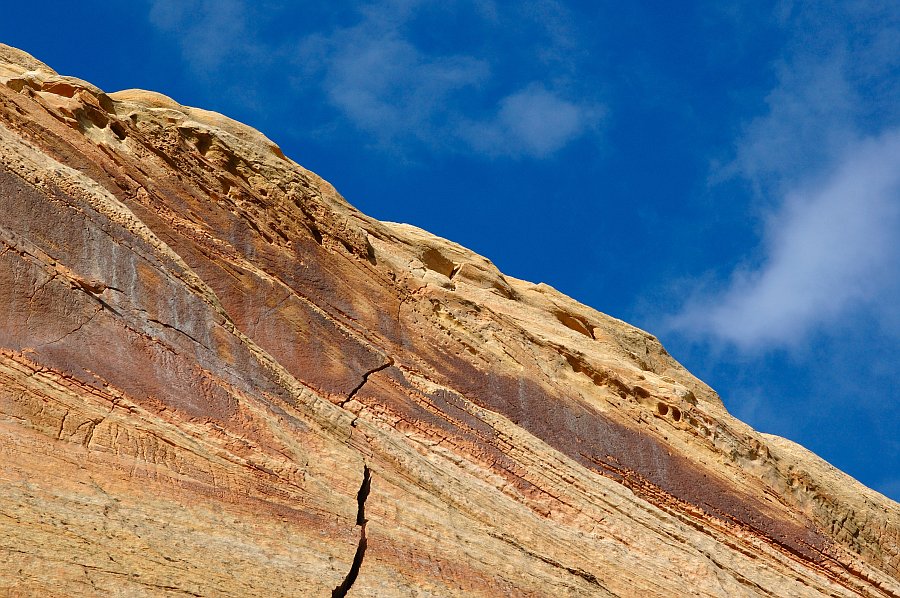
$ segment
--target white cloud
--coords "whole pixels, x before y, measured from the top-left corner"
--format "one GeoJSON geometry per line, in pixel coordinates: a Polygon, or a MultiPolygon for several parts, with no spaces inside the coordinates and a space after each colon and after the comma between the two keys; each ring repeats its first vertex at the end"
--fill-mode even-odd
{"type": "Polygon", "coordinates": [[[383,140],[390,140],[402,135],[427,140],[434,136],[454,96],[478,85],[489,76],[489,66],[483,61],[466,55],[428,56],[393,31],[380,31],[375,23],[368,22],[354,29],[338,32],[328,41],[333,51],[325,57],[325,71],[322,85],[329,101],[357,126],[383,140]]]}
{"type": "Polygon", "coordinates": [[[526,155],[534,157],[544,157],[557,151],[572,141],[595,128],[601,117],[601,109],[580,104],[562,98],[539,84],[533,84],[503,98],[495,115],[486,121],[465,124],[461,129],[463,136],[475,149],[491,155],[526,155]]]}
{"type": "MultiPolygon", "coordinates": [[[[500,97],[491,109],[490,98],[501,85],[492,71],[492,53],[428,52],[417,46],[405,30],[416,17],[421,3],[384,0],[366,6],[360,21],[353,26],[309,36],[301,46],[302,63],[318,65],[319,73],[313,66],[310,75],[319,78],[327,101],[358,128],[370,134],[384,147],[404,147],[412,140],[433,149],[482,153],[494,156],[546,158],[580,136],[595,130],[601,113],[594,105],[565,98],[546,81],[536,81],[500,97]]],[[[498,18],[496,6],[476,2],[468,18],[492,21],[498,18]]],[[[539,54],[550,51],[549,47],[534,50],[539,54]]]]}
{"type": "Polygon", "coordinates": [[[855,136],[854,107],[861,105],[855,90],[846,77],[847,59],[839,54],[821,60],[803,59],[792,65],[782,64],[778,67],[780,83],[766,98],[769,109],[767,114],[753,120],[748,124],[738,145],[735,159],[723,174],[729,175],[740,174],[765,187],[767,182],[780,183],[794,178],[798,173],[823,167],[843,147],[855,136]]]}
{"type": "Polygon", "coordinates": [[[257,44],[248,28],[250,17],[242,0],[152,0],[149,15],[150,22],[160,30],[176,34],[185,60],[196,73],[206,73],[221,66],[227,60],[233,58],[247,59],[258,52],[257,44]]]}
{"type": "Polygon", "coordinates": [[[247,0],[150,0],[149,21],[161,31],[175,36],[193,76],[210,78],[231,77],[223,82],[232,98],[276,78],[290,83],[283,88],[291,105],[302,99],[310,109],[327,118],[329,111],[337,117],[326,129],[349,125],[361,132],[360,141],[372,141],[383,151],[412,155],[420,151],[485,154],[491,157],[548,157],[584,134],[596,132],[601,113],[595,101],[582,100],[573,90],[576,36],[569,13],[557,0],[529,0],[524,5],[500,8],[492,0],[468,0],[443,5],[414,0],[379,0],[353,3],[349,8],[316,7],[318,20],[311,17],[293,39],[270,40],[262,33],[283,14],[291,13],[288,5],[277,1],[262,7],[247,0]],[[463,22],[473,30],[460,36],[452,29],[463,22]]]}
{"type": "Polygon", "coordinates": [[[753,182],[761,192],[784,192],[804,176],[832,168],[846,147],[856,139],[880,134],[886,127],[900,125],[900,80],[895,76],[900,64],[900,12],[895,2],[847,2],[824,0],[816,3],[782,3],[781,21],[789,40],[784,56],[772,65],[778,82],[766,98],[767,112],[748,122],[736,145],[736,159],[714,178],[740,175],[753,182]]]}
{"type": "Polygon", "coordinates": [[[838,329],[845,321],[877,321],[888,335],[900,336],[900,241],[900,83],[895,74],[900,65],[900,10],[888,2],[826,2],[813,4],[784,3],[779,17],[789,39],[783,57],[772,66],[778,82],[766,98],[767,112],[749,121],[736,141],[734,161],[713,175],[713,182],[738,176],[753,186],[759,212],[768,213],[756,261],[735,269],[722,290],[700,289],[666,325],[690,337],[707,339],[753,351],[804,346],[813,334],[838,329]]]}
{"type": "Polygon", "coordinates": [[[858,142],[847,147],[832,173],[819,184],[797,188],[789,193],[780,209],[769,219],[765,241],[765,258],[760,266],[736,271],[725,291],[694,298],[669,324],[671,328],[694,335],[702,335],[731,343],[745,349],[788,347],[802,343],[810,333],[847,315],[861,310],[889,314],[894,310],[900,273],[900,131],[898,127],[879,137],[858,142]]]}

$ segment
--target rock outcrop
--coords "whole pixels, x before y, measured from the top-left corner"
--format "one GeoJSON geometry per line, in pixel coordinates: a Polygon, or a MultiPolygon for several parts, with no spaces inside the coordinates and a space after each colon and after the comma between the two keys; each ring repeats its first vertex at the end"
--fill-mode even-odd
{"type": "Polygon", "coordinates": [[[900,507],[791,442],[756,432],[729,415],[715,393],[676,362],[652,335],[584,306],[549,287],[503,276],[489,260],[411,226],[379,222],[356,211],[328,183],[289,159],[264,135],[221,115],[181,105],[159,94],[133,90],[109,94],[84,81],[59,74],[20,50],[0,45],[0,596],[871,596],[900,597],[900,507]]]}

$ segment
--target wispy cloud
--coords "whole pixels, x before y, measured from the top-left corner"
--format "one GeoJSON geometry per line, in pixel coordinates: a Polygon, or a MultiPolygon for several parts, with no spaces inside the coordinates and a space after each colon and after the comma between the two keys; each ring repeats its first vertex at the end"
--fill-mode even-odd
{"type": "Polygon", "coordinates": [[[737,269],[724,291],[694,298],[669,324],[672,328],[695,335],[704,335],[749,349],[793,346],[804,342],[817,327],[828,325],[856,310],[891,311],[895,303],[900,269],[900,246],[897,241],[900,230],[900,129],[895,129],[875,139],[869,139],[849,145],[834,172],[820,183],[790,192],[779,209],[769,218],[764,245],[764,258],[760,266],[737,269]]]}
{"type": "Polygon", "coordinates": [[[582,135],[595,129],[602,117],[603,108],[570,101],[536,83],[534,83],[505,97],[500,101],[496,113],[484,121],[466,123],[460,126],[460,131],[465,140],[475,149],[490,155],[526,155],[542,157],[552,154],[582,135]]]}
{"type": "Polygon", "coordinates": [[[312,71],[327,100],[358,128],[386,144],[406,137],[431,142],[455,117],[453,107],[461,94],[474,92],[490,76],[490,66],[485,60],[464,54],[429,55],[421,51],[403,35],[402,26],[412,13],[411,3],[405,3],[405,10],[399,10],[395,2],[386,2],[381,5],[368,7],[362,20],[353,27],[337,29],[326,34],[313,34],[303,41],[301,56],[304,61],[315,61],[316,67],[312,71]]]}
{"type": "Polygon", "coordinates": [[[767,97],[768,112],[748,122],[736,145],[735,158],[727,167],[715,173],[713,181],[738,176],[754,185],[764,218],[764,233],[754,262],[736,269],[723,289],[698,291],[668,323],[668,327],[691,337],[721,342],[754,351],[800,346],[814,333],[835,325],[844,317],[873,317],[888,323],[896,321],[896,294],[900,286],[900,94],[896,71],[900,64],[900,10],[874,2],[805,6],[785,4],[780,16],[792,39],[782,60],[774,66],[779,82],[767,97]]]}
{"type": "MultiPolygon", "coordinates": [[[[315,59],[322,69],[321,85],[329,102],[357,127],[373,136],[383,145],[400,144],[413,140],[432,148],[480,153],[495,157],[501,156],[542,158],[554,153],[582,135],[595,131],[602,112],[592,105],[565,98],[550,80],[528,80],[492,102],[491,98],[508,82],[498,83],[494,65],[499,49],[495,46],[488,52],[462,47],[456,52],[431,52],[421,49],[406,32],[406,27],[420,9],[419,3],[384,0],[366,6],[360,21],[353,26],[311,36],[304,43],[304,57],[315,59]]],[[[559,6],[541,1],[539,14],[552,13],[558,18],[548,19],[547,32],[551,40],[562,40],[559,6]]],[[[499,18],[497,7],[489,3],[477,3],[467,16],[474,20],[494,21],[499,18]]],[[[548,54],[557,44],[552,42],[546,47],[533,49],[536,54],[548,54]]]]}
{"type": "Polygon", "coordinates": [[[519,7],[503,8],[489,0],[472,0],[440,5],[414,0],[378,0],[341,7],[340,18],[327,18],[328,8],[317,7],[318,17],[306,20],[294,39],[269,40],[262,32],[287,9],[276,1],[265,14],[246,0],[152,0],[149,19],[159,30],[177,36],[187,65],[198,75],[212,78],[221,70],[242,66],[247,82],[263,83],[273,76],[290,83],[281,92],[294,94],[297,100],[317,107],[317,116],[325,117],[322,107],[329,107],[332,115],[331,129],[350,126],[363,141],[392,153],[463,153],[498,158],[547,158],[581,136],[597,134],[603,113],[597,100],[573,91],[574,73],[571,57],[578,52],[572,18],[561,4],[553,0],[530,0],[519,7]]]}
{"type": "Polygon", "coordinates": [[[255,41],[246,4],[241,0],[151,0],[149,15],[150,22],[162,31],[176,34],[185,60],[196,73],[207,73],[218,68],[229,59],[239,58],[245,60],[259,49],[255,41]]]}
{"type": "Polygon", "coordinates": [[[767,112],[748,122],[737,143],[735,159],[719,175],[741,175],[754,182],[764,191],[770,190],[769,184],[791,186],[803,175],[828,169],[850,143],[862,137],[879,135],[887,127],[900,125],[900,80],[895,76],[900,64],[900,8],[893,2],[824,0],[813,4],[782,2],[776,15],[788,39],[783,57],[771,66],[778,82],[766,98],[767,112]]]}

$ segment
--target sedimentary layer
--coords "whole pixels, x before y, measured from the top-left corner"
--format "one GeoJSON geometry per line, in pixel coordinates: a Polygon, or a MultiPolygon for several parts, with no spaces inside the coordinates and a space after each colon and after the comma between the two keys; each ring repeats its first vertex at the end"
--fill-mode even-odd
{"type": "Polygon", "coordinates": [[[219,114],[187,107],[153,92],[131,90],[108,94],[82,80],[63,76],[21,51],[0,45],[0,595],[9,596],[900,596],[900,506],[855,481],[793,442],[756,432],[728,414],[716,393],[677,363],[653,336],[541,285],[504,276],[487,258],[409,225],[379,222],[355,210],[328,183],[289,159],[264,135],[219,114]]]}

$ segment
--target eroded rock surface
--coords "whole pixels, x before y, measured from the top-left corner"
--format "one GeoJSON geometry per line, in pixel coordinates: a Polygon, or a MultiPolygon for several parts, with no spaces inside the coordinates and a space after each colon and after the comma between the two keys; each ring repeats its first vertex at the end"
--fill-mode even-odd
{"type": "Polygon", "coordinates": [[[503,276],[488,259],[411,226],[378,222],[353,209],[329,184],[289,159],[262,134],[221,115],[180,105],[159,94],[134,90],[107,94],[87,82],[60,75],[25,53],[0,45],[0,596],[876,596],[900,596],[900,507],[792,443],[754,431],[728,414],[716,394],[671,358],[653,336],[571,300],[550,287],[503,276]]]}

